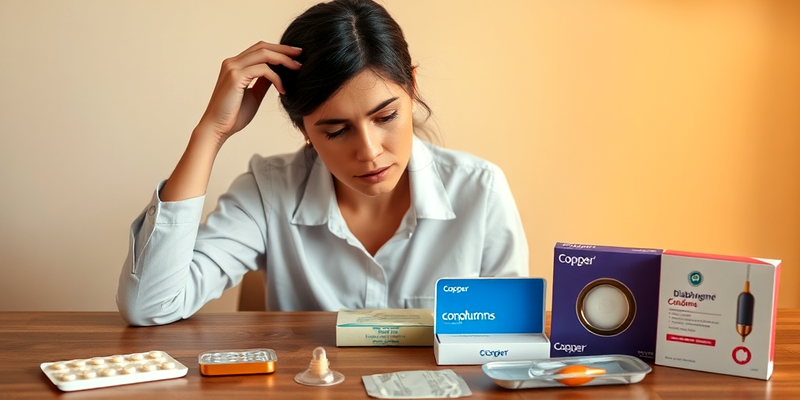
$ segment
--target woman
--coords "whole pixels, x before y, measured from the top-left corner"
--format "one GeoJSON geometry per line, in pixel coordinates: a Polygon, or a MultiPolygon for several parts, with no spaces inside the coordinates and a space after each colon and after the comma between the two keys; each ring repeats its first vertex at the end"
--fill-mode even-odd
{"type": "Polygon", "coordinates": [[[417,93],[413,67],[402,31],[384,8],[370,0],[337,0],[313,6],[290,24],[278,45],[260,42],[224,62],[212,98],[172,175],[158,186],[151,202],[131,226],[131,246],[120,278],[117,300],[121,315],[132,325],[156,325],[186,318],[236,284],[248,270],[266,269],[268,310],[329,310],[365,308],[432,308],[435,283],[439,277],[525,276],[528,270],[528,249],[519,216],[505,177],[495,165],[471,155],[439,148],[415,137],[413,114],[419,109],[429,110],[417,93]],[[200,224],[204,196],[215,157],[223,144],[251,121],[269,87],[274,86],[290,119],[305,138],[306,147],[293,154],[252,158],[249,171],[236,179],[205,224],[200,224]]]}

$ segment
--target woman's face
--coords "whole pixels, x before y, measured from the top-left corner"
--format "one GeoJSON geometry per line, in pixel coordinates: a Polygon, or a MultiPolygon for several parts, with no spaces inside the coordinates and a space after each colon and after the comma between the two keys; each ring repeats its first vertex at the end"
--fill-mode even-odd
{"type": "Polygon", "coordinates": [[[413,101],[402,87],[370,70],[364,70],[347,82],[337,92],[310,115],[303,117],[304,132],[327,167],[337,180],[337,193],[341,195],[340,190],[351,190],[367,196],[378,196],[392,192],[405,172],[410,156],[413,137],[413,124],[412,115],[413,101]]]}

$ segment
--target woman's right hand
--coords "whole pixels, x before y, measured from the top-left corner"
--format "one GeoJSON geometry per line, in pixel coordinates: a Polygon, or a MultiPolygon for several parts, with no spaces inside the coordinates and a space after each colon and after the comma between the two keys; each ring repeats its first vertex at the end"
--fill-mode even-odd
{"type": "Polygon", "coordinates": [[[207,108],[194,133],[202,132],[203,135],[211,135],[221,146],[227,138],[244,128],[253,118],[270,86],[274,85],[278,92],[285,93],[280,77],[266,64],[281,65],[293,70],[299,69],[302,65],[292,58],[301,55],[302,49],[289,46],[266,43],[261,40],[238,55],[223,61],[218,80],[207,108]],[[255,78],[256,82],[250,87],[255,78]]]}

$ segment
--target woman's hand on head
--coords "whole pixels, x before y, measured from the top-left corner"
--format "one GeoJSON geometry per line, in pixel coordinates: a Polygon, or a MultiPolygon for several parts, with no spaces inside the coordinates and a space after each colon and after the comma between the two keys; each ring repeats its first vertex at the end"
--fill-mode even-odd
{"type": "Polygon", "coordinates": [[[302,66],[292,58],[299,56],[302,50],[294,47],[267,43],[262,41],[255,44],[236,56],[223,61],[217,82],[207,108],[196,130],[205,134],[214,135],[221,145],[227,138],[244,128],[253,118],[270,86],[275,86],[280,93],[285,93],[280,78],[268,65],[282,65],[290,69],[297,70],[302,66]],[[255,83],[251,86],[254,79],[255,83]]]}

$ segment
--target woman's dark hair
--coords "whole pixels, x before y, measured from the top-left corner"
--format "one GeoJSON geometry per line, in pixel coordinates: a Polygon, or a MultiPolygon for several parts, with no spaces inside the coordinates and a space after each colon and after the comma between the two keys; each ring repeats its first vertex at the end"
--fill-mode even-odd
{"type": "Polygon", "coordinates": [[[297,128],[303,129],[303,117],[309,115],[334,94],[349,80],[362,71],[369,69],[378,75],[399,85],[430,115],[430,109],[419,96],[414,86],[414,67],[401,29],[384,7],[370,0],[336,0],[326,3],[321,3],[311,7],[292,22],[282,36],[280,43],[302,48],[303,52],[297,59],[303,66],[296,71],[280,66],[274,67],[282,81],[286,94],[279,97],[290,119],[297,128]]]}

